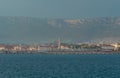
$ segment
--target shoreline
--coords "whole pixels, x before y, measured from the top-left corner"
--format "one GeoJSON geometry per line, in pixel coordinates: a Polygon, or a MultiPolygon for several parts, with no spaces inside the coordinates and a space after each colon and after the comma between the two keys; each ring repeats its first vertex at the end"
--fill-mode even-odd
{"type": "Polygon", "coordinates": [[[17,52],[11,51],[1,51],[0,54],[120,54],[119,50],[118,52],[112,51],[107,52],[109,51],[106,52],[98,51],[99,52],[95,51],[97,52],[93,51],[94,52],[90,51],[92,52],[87,51],[89,52],[85,51],[86,52],[82,51],[15,51],[17,52]]]}

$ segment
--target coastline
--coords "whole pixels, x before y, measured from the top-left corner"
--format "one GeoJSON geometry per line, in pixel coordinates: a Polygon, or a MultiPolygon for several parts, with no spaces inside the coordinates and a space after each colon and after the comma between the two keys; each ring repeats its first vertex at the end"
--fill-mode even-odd
{"type": "Polygon", "coordinates": [[[1,51],[0,54],[120,54],[120,52],[110,51],[109,52],[107,51],[108,52],[100,51],[15,51],[17,52],[9,51],[1,51]]]}

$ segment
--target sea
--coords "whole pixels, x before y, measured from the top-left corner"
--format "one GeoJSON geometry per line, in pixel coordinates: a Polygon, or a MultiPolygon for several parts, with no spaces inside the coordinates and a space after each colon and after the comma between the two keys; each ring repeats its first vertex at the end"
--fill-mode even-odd
{"type": "Polygon", "coordinates": [[[0,54],[0,78],[120,78],[120,54],[78,54],[80,55],[74,54],[0,54]]]}

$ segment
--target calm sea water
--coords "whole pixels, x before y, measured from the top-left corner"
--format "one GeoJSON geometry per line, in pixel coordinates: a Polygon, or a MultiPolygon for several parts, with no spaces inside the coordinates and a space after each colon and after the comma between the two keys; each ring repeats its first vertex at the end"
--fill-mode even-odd
{"type": "Polygon", "coordinates": [[[0,78],[120,78],[120,55],[114,54],[115,55],[110,54],[112,55],[50,55],[32,54],[1,54],[0,57],[0,78]]]}

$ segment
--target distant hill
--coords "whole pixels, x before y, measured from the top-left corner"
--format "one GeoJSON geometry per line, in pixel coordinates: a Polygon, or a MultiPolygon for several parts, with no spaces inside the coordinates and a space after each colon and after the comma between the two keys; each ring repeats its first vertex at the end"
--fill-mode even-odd
{"type": "Polygon", "coordinates": [[[63,41],[68,42],[80,42],[84,41],[99,40],[120,40],[120,17],[107,17],[95,18],[77,19],[43,19],[31,17],[2,17],[1,15],[0,20],[0,43],[37,43],[50,42],[54,42],[57,38],[61,38],[63,41]]]}

